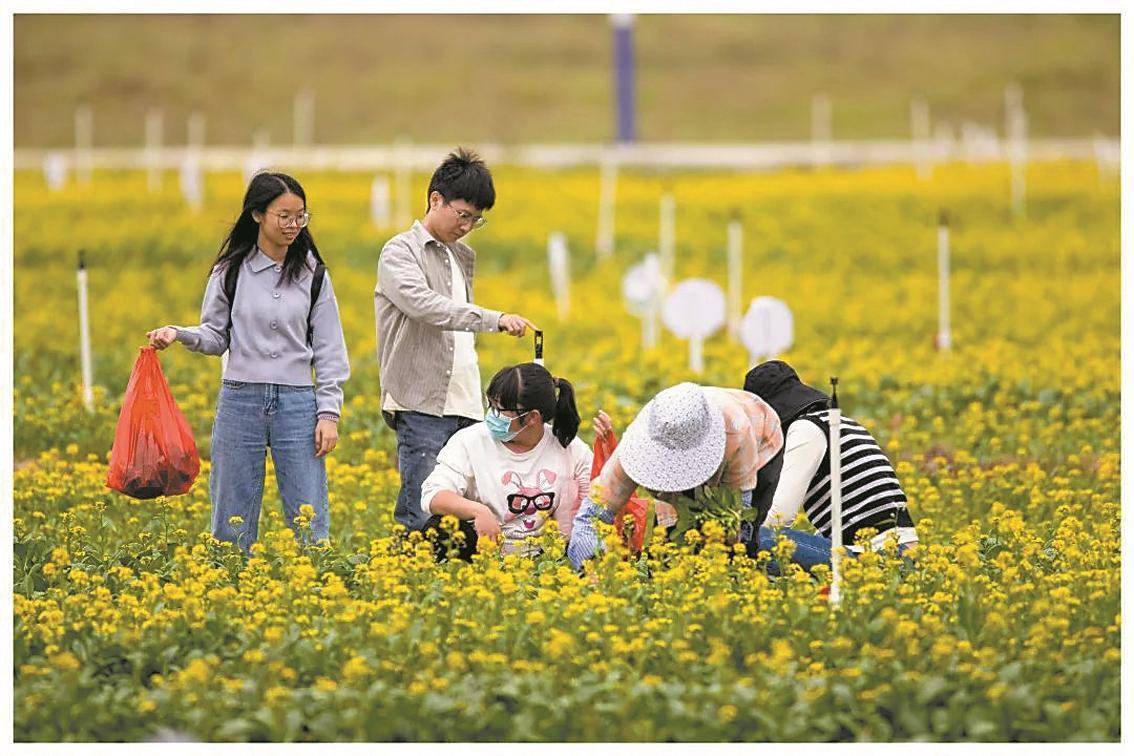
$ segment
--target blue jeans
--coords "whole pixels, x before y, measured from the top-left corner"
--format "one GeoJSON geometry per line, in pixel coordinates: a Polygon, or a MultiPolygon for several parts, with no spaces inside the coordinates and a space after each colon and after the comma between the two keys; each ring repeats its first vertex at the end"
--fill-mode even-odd
{"type": "Polygon", "coordinates": [[[396,521],[410,530],[423,530],[432,517],[423,512],[421,505],[421,486],[436,465],[437,455],[451,436],[460,429],[478,422],[469,418],[454,416],[440,417],[412,411],[397,411],[393,420],[397,441],[398,468],[401,479],[401,487],[396,501],[394,513],[396,521]]]}
{"type": "MultiPolygon", "coordinates": [[[[832,544],[831,540],[821,535],[783,527],[778,533],[786,536],[795,543],[795,549],[790,560],[809,572],[814,565],[823,564],[830,566],[832,544]]],[[[758,533],[758,551],[771,551],[776,544],[777,538],[777,531],[769,527],[761,526],[758,533]]],[[[906,544],[899,544],[897,552],[903,559],[903,563],[908,567],[913,564],[904,556],[908,548],[906,544]]],[[[768,572],[772,575],[781,575],[780,567],[773,557],[768,566],[768,572]]],[[[858,555],[854,552],[847,550],[844,556],[853,558],[858,555]]],[[[750,548],[751,556],[755,556],[755,551],[750,548]]]]}
{"type": "MultiPolygon", "coordinates": [[[[778,532],[794,542],[795,549],[790,560],[808,571],[817,564],[831,564],[831,541],[823,536],[789,528],[782,528],[778,532]]],[[[761,526],[758,532],[758,551],[770,551],[777,543],[777,531],[769,527],[761,526]]],[[[781,575],[780,566],[773,557],[768,564],[768,574],[781,575]]]]}
{"type": "Polygon", "coordinates": [[[324,458],[315,457],[316,402],[314,388],[223,380],[212,435],[212,455],[209,487],[212,504],[212,534],[219,540],[236,543],[246,553],[257,538],[266,467],[266,450],[270,449],[287,524],[298,533],[294,520],[300,513],[300,506],[308,503],[314,510],[310,534],[315,541],[329,536],[328,488],[324,458]],[[231,523],[233,517],[240,517],[243,522],[231,523]]]}

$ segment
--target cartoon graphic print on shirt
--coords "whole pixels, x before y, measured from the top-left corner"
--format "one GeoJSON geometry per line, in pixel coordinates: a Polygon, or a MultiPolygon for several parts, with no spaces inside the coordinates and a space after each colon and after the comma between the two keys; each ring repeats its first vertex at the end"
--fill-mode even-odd
{"type": "Polygon", "coordinates": [[[510,538],[523,538],[527,534],[537,532],[550,515],[555,506],[556,493],[552,488],[558,476],[552,470],[542,469],[537,473],[535,486],[526,485],[521,475],[514,471],[508,471],[502,477],[501,481],[506,491],[510,490],[507,496],[508,510],[502,527],[510,538]]]}

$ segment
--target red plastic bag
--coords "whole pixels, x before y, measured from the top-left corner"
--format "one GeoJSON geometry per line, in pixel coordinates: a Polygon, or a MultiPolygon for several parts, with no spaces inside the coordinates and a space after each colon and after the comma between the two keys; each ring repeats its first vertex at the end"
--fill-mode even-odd
{"type": "MultiPolygon", "coordinates": [[[[633,494],[625,507],[615,518],[614,525],[618,532],[623,535],[623,541],[635,555],[641,551],[647,525],[648,501],[633,494]],[[627,516],[631,517],[633,521],[633,530],[628,542],[625,533],[624,523],[627,516]]],[[[617,445],[617,439],[612,432],[597,439],[594,448],[591,476],[592,481],[597,477],[608,458],[612,455],[617,445]]]]}
{"type": "Polygon", "coordinates": [[[107,487],[137,499],[146,499],[187,493],[198,474],[200,466],[199,456],[189,425],[173,398],[154,348],[147,346],[141,348],[127,387],[117,426],[110,462],[107,487]]]}

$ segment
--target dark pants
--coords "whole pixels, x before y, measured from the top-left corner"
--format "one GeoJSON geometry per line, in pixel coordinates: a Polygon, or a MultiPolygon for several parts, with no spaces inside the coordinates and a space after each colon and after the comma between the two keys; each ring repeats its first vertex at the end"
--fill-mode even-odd
{"type": "Polygon", "coordinates": [[[427,515],[421,507],[421,486],[436,465],[437,455],[451,436],[461,429],[478,422],[470,418],[454,416],[439,417],[412,411],[397,411],[391,423],[397,438],[398,469],[401,479],[401,487],[395,505],[395,520],[410,530],[424,530],[429,523],[438,524],[441,517],[427,515]]]}
{"type": "Polygon", "coordinates": [[[762,525],[771,507],[782,469],[784,454],[783,448],[758,471],[757,485],[753,491],[751,504],[757,511],[757,517],[755,521],[757,525],[762,525]]]}

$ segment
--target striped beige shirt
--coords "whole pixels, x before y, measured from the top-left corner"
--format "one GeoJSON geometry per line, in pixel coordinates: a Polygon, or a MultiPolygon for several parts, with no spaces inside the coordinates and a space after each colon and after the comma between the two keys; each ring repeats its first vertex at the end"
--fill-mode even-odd
{"type": "Polygon", "coordinates": [[[389,395],[397,405],[406,409],[436,416],[443,415],[454,367],[455,331],[496,332],[502,312],[479,307],[471,302],[475,252],[461,241],[451,245],[452,257],[446,247],[432,238],[419,220],[411,228],[389,240],[380,252],[375,299],[375,310],[380,378],[383,395],[389,395]],[[461,303],[453,298],[451,260],[455,258],[464,279],[466,303],[461,303]]]}

